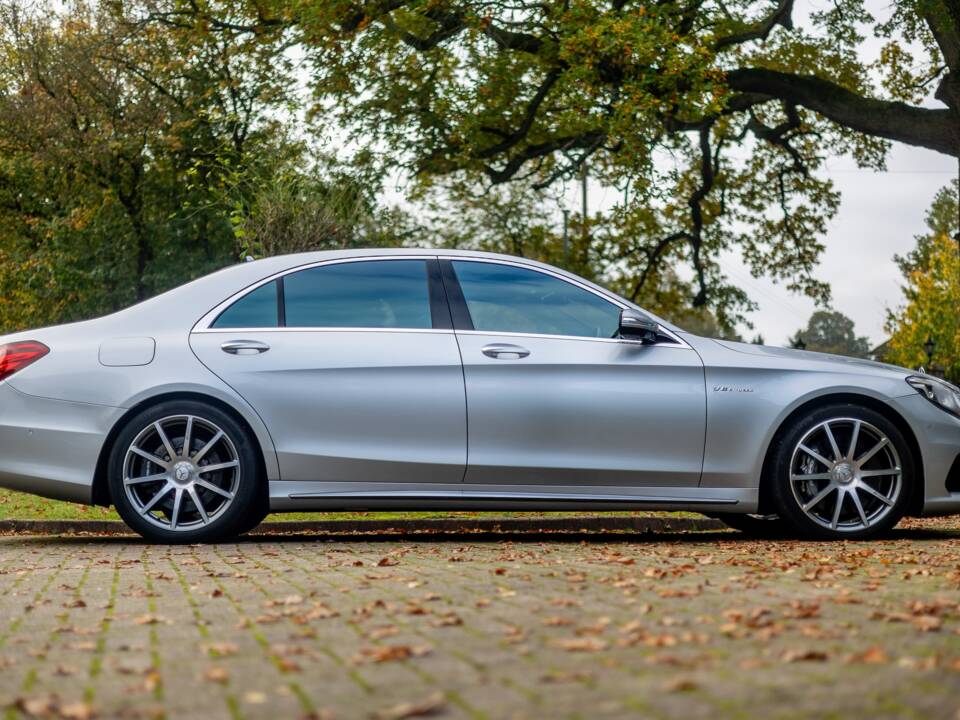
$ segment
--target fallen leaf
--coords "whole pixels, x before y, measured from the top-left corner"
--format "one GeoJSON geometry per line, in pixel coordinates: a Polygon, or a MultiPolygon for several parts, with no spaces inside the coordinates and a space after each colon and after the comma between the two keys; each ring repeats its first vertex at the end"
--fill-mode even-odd
{"type": "Polygon", "coordinates": [[[885,651],[880,646],[873,646],[862,652],[853,654],[847,657],[845,661],[852,664],[881,664],[889,662],[889,658],[885,651]]]}
{"type": "Polygon", "coordinates": [[[598,652],[606,649],[608,645],[607,641],[594,637],[580,637],[576,638],[565,638],[554,641],[556,646],[570,652],[598,652]]]}
{"type": "Polygon", "coordinates": [[[226,684],[229,680],[229,674],[225,668],[219,667],[211,667],[206,672],[204,676],[206,681],[222,684],[226,684]]]}
{"type": "Polygon", "coordinates": [[[95,716],[95,709],[90,704],[83,702],[76,702],[67,704],[61,705],[59,709],[59,715],[66,720],[89,720],[95,716]]]}
{"type": "Polygon", "coordinates": [[[153,614],[147,614],[139,616],[135,620],[136,623],[142,625],[171,624],[170,621],[162,616],[153,614]]]}
{"type": "Polygon", "coordinates": [[[219,643],[214,643],[203,646],[206,653],[215,657],[224,657],[234,655],[238,652],[238,646],[229,642],[223,642],[219,643]]]}
{"type": "Polygon", "coordinates": [[[583,672],[571,672],[553,671],[540,677],[541,682],[548,683],[560,683],[583,682],[590,680],[592,677],[589,673],[583,672]]]}
{"type": "Polygon", "coordinates": [[[781,660],[786,663],[805,662],[822,662],[828,659],[827,653],[821,651],[820,650],[787,650],[781,656],[781,660]]]}
{"type": "Polygon", "coordinates": [[[918,630],[922,632],[937,632],[941,630],[943,625],[942,619],[933,615],[920,615],[912,619],[912,625],[918,630]]]}
{"type": "Polygon", "coordinates": [[[430,623],[431,626],[436,627],[446,627],[463,625],[463,619],[454,612],[448,612],[433,619],[430,623]]]}
{"type": "Polygon", "coordinates": [[[680,692],[688,692],[698,689],[698,685],[692,680],[688,678],[676,678],[665,683],[663,687],[664,691],[673,693],[680,692]]]}
{"type": "Polygon", "coordinates": [[[408,659],[412,657],[419,657],[428,654],[432,649],[428,646],[388,645],[361,648],[358,654],[353,659],[354,664],[361,664],[366,662],[381,663],[408,659]]]}
{"type": "Polygon", "coordinates": [[[442,693],[438,692],[419,702],[405,702],[377,712],[373,716],[378,720],[403,720],[407,718],[425,717],[438,714],[445,708],[445,701],[442,693]]]}
{"type": "Polygon", "coordinates": [[[897,666],[917,670],[930,670],[935,669],[939,666],[940,658],[936,655],[921,658],[906,656],[898,658],[897,666]]]}
{"type": "Polygon", "coordinates": [[[17,698],[13,706],[29,717],[48,717],[56,710],[56,699],[50,695],[45,697],[31,698],[17,698]]]}

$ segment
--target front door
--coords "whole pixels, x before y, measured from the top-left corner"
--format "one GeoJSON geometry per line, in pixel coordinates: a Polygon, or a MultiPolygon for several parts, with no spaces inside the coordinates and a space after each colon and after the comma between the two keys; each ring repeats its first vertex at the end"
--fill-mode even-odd
{"type": "Polygon", "coordinates": [[[620,307],[591,289],[537,269],[499,262],[454,259],[443,262],[464,366],[468,413],[468,484],[540,486],[555,485],[641,487],[698,486],[702,467],[706,417],[704,371],[699,355],[680,341],[651,345],[617,339],[620,307]]]}
{"type": "Polygon", "coordinates": [[[333,483],[461,483],[466,461],[466,413],[460,356],[439,281],[437,261],[433,258],[334,261],[286,274],[249,292],[224,311],[207,330],[192,333],[191,346],[202,362],[246,399],[263,419],[275,443],[282,480],[333,483]]]}

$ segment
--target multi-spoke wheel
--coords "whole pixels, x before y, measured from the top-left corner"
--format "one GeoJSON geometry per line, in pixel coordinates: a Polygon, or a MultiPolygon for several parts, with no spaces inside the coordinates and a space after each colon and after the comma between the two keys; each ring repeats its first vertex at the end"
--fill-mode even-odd
{"type": "Polygon", "coordinates": [[[912,460],[909,447],[896,427],[880,414],[862,407],[845,405],[820,409],[789,430],[777,450],[771,488],[778,514],[804,533],[822,537],[866,537],[888,530],[901,518],[905,510],[911,480],[912,460]]]}
{"type": "Polygon", "coordinates": [[[131,420],[117,438],[111,457],[109,472],[112,497],[119,513],[129,525],[149,539],[164,541],[207,541],[242,532],[257,510],[252,504],[260,497],[256,490],[260,482],[252,443],[243,428],[231,417],[217,408],[190,401],[173,401],[148,409],[131,420]]]}

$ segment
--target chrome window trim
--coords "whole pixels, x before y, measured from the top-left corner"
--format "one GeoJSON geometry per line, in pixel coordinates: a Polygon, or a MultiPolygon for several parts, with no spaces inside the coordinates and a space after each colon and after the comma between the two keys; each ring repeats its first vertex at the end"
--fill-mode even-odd
{"type": "Polygon", "coordinates": [[[454,334],[454,330],[450,329],[420,328],[332,327],[279,327],[225,328],[209,328],[191,331],[191,334],[243,334],[268,332],[273,333],[282,333],[305,332],[319,333],[323,332],[332,333],[344,332],[357,333],[402,333],[431,334],[454,334]]]}
{"type": "Polygon", "coordinates": [[[313,328],[300,327],[211,328],[212,324],[227,307],[258,288],[282,277],[298,272],[328,265],[358,262],[393,260],[420,260],[425,261],[437,258],[436,254],[413,254],[411,255],[379,255],[329,259],[295,266],[272,274],[238,291],[216,306],[201,317],[191,330],[191,333],[220,332],[232,332],[236,333],[274,331],[312,331],[325,330],[348,331],[408,331],[412,330],[421,332],[434,329],[430,328],[389,328],[331,327],[313,328]]]}
{"type": "MultiPolygon", "coordinates": [[[[530,338],[535,339],[564,340],[587,342],[612,343],[642,346],[648,345],[642,341],[623,338],[601,338],[585,336],[542,334],[500,331],[456,330],[457,335],[467,335],[497,337],[530,338]]],[[[683,349],[693,349],[682,340],[675,343],[667,344],[658,344],[657,347],[683,349]]],[[[667,335],[667,331],[663,328],[663,335],[667,335]]]]}
{"type": "MultiPolygon", "coordinates": [[[[471,262],[506,265],[541,273],[572,285],[588,292],[621,309],[632,309],[630,305],[624,303],[614,295],[608,294],[562,274],[537,266],[517,261],[513,261],[496,258],[474,257],[457,255],[453,256],[440,254],[439,259],[454,262],[471,262]]],[[[482,331],[475,330],[469,331],[458,330],[457,334],[473,334],[521,337],[567,339],[607,342],[625,343],[642,345],[642,342],[616,338],[599,338],[587,336],[558,335],[534,333],[522,333],[490,330],[482,331]]],[[[674,333],[658,323],[659,331],[664,335],[670,338],[679,347],[691,349],[689,345],[674,333]]]]}
{"type": "MultiPolygon", "coordinates": [[[[481,256],[455,255],[439,253],[358,256],[317,261],[291,267],[268,276],[238,291],[220,303],[201,317],[191,330],[191,334],[211,333],[298,332],[373,332],[494,335],[500,336],[571,340],[641,345],[639,341],[613,338],[490,331],[458,331],[446,329],[420,328],[311,327],[281,327],[215,328],[210,326],[224,310],[242,297],[279,278],[298,272],[322,266],[346,263],[391,260],[442,260],[498,264],[517,267],[550,276],[591,293],[621,309],[632,308],[612,294],[600,291],[562,274],[518,260],[508,260],[481,256]]],[[[658,323],[661,333],[672,340],[674,345],[661,345],[661,347],[693,348],[676,334],[658,323]]]]}

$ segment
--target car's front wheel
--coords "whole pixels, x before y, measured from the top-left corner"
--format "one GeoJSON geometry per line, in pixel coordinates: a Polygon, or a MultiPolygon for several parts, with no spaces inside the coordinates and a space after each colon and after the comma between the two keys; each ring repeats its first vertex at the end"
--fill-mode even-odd
{"type": "Polygon", "coordinates": [[[905,515],[914,479],[914,462],[910,447],[897,427],[884,416],[868,408],[850,404],[838,404],[818,409],[795,422],[787,431],[773,449],[772,476],[768,478],[771,497],[778,516],[802,536],[829,539],[862,539],[877,536],[891,529],[905,515]]]}
{"type": "Polygon", "coordinates": [[[258,491],[261,481],[255,445],[248,433],[232,416],[212,405],[187,400],[164,402],[146,409],[130,419],[118,435],[111,452],[108,469],[111,496],[119,514],[130,527],[147,539],[156,542],[214,542],[242,533],[257,510],[254,506],[262,497],[258,491]]]}

